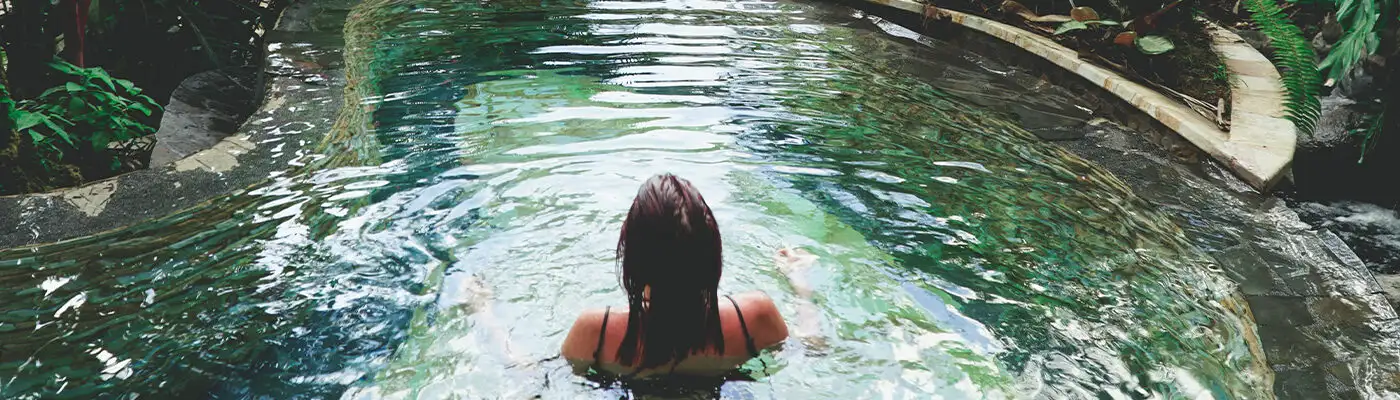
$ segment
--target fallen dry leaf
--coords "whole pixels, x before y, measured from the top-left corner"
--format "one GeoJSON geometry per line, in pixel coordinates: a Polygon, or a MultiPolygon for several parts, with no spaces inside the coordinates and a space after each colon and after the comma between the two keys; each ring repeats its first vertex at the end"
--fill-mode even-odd
{"type": "Polygon", "coordinates": [[[1072,8],[1069,16],[1074,20],[1082,22],[1089,21],[1096,21],[1101,19],[1095,10],[1086,6],[1080,6],[1072,8]]]}
{"type": "Polygon", "coordinates": [[[1114,43],[1121,46],[1133,46],[1137,38],[1137,33],[1130,31],[1126,31],[1117,35],[1114,39],[1114,43]]]}

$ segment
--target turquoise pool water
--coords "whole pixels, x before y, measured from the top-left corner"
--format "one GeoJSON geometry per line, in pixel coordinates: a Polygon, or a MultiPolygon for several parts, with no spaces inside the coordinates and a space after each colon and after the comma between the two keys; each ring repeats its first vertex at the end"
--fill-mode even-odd
{"type": "Polygon", "coordinates": [[[769,258],[780,245],[800,245],[823,257],[813,274],[825,345],[793,341],[763,355],[768,366],[758,379],[698,390],[699,398],[1259,398],[1271,393],[1246,310],[1230,284],[1172,221],[1107,172],[1027,133],[1028,124],[1084,122],[1076,96],[1017,70],[846,8],[800,1],[489,2],[366,0],[350,15],[346,35],[352,99],[321,155],[262,184],[193,210],[130,228],[59,244],[0,252],[8,309],[0,321],[0,393],[7,397],[122,395],[235,398],[613,398],[638,394],[576,378],[554,354],[574,316],[583,308],[623,304],[612,258],[618,226],[640,181],[665,170],[693,180],[713,206],[727,242],[723,291],[765,290],[791,315],[795,299],[769,258]]]}

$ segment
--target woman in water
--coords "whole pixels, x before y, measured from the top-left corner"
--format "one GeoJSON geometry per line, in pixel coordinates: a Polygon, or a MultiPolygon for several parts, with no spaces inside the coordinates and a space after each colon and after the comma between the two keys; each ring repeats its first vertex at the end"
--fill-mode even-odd
{"type": "MultiPolygon", "coordinates": [[[[665,374],[712,376],[727,374],[748,360],[758,356],[758,351],[786,340],[789,328],[771,298],[762,292],[752,292],[730,296],[717,294],[722,271],[721,235],[709,206],[689,181],[669,174],[652,176],[641,187],[624,222],[617,249],[622,285],[628,297],[628,308],[587,310],[578,317],[562,346],[562,354],[581,372],[591,368],[599,372],[635,377],[665,374]]],[[[798,274],[817,258],[809,253],[793,249],[781,249],[776,257],[781,270],[788,275],[802,302],[799,318],[803,323],[800,333],[810,333],[815,323],[815,308],[809,300],[810,292],[798,274]]]]}

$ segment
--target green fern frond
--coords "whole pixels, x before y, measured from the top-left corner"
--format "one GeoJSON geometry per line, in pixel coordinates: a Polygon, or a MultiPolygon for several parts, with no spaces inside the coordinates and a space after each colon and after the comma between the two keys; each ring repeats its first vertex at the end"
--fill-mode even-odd
{"type": "Polygon", "coordinates": [[[1275,48],[1275,63],[1281,70],[1282,81],[1287,92],[1285,103],[1287,118],[1295,124],[1301,134],[1310,136],[1313,131],[1320,113],[1319,91],[1322,86],[1322,79],[1316,63],[1316,56],[1309,41],[1304,37],[1301,30],[1289,20],[1275,0],[1245,0],[1244,2],[1253,20],[1265,35],[1271,39],[1275,48]]]}

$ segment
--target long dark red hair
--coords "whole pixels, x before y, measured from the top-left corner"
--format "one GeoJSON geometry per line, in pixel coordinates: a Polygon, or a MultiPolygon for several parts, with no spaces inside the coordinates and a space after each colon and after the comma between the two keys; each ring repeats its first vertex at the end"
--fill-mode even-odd
{"type": "Polygon", "coordinates": [[[720,232],[712,212],[699,192],[686,180],[670,174],[661,174],[648,179],[640,188],[623,225],[617,248],[617,256],[621,271],[621,284],[627,293],[630,310],[626,332],[617,354],[620,363],[640,370],[675,362],[712,347],[723,353],[723,341],[717,296],[717,288],[722,272],[722,252],[720,232]]]}

